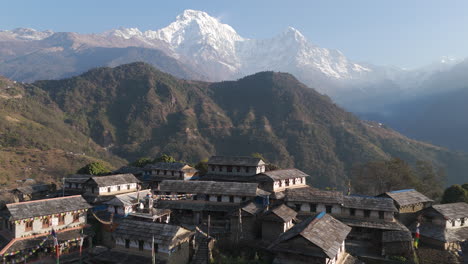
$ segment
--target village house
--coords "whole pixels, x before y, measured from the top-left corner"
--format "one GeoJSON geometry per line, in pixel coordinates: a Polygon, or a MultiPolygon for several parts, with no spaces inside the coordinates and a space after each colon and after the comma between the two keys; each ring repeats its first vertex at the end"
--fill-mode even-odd
{"type": "Polygon", "coordinates": [[[310,264],[308,263],[339,264],[344,263],[349,256],[346,252],[345,247],[345,240],[351,229],[351,228],[329,215],[322,212],[315,216],[311,216],[294,226],[284,233],[270,245],[269,249],[276,256],[274,262],[280,264],[310,264]]]}
{"type": "Polygon", "coordinates": [[[15,202],[20,202],[41,199],[54,197],[56,190],[56,185],[54,184],[34,184],[32,185],[23,186],[12,190],[11,193],[13,194],[15,202]]]}
{"type": "Polygon", "coordinates": [[[83,183],[84,193],[85,196],[108,196],[120,194],[137,191],[139,182],[141,182],[132,174],[116,174],[118,175],[100,176],[93,176],[83,183]]]}
{"type": "Polygon", "coordinates": [[[268,241],[272,241],[276,239],[282,234],[294,226],[294,222],[297,214],[294,210],[283,204],[279,205],[274,208],[267,211],[261,216],[261,220],[262,240],[268,241]]]}
{"type": "Polygon", "coordinates": [[[84,188],[83,184],[92,177],[93,177],[93,175],[81,174],[71,174],[73,175],[69,175],[64,178],[64,184],[62,188],[64,188],[64,191],[66,195],[72,195],[83,194],[84,192],[84,188]]]}
{"type": "Polygon", "coordinates": [[[281,192],[289,188],[298,188],[307,186],[305,181],[311,176],[297,169],[283,169],[279,170],[276,170],[259,173],[256,177],[256,182],[259,182],[259,187],[266,191],[274,193],[281,192]]]}
{"type": "Polygon", "coordinates": [[[408,259],[412,258],[413,254],[413,239],[411,233],[406,231],[387,231],[382,233],[382,256],[402,256],[408,259]]]}
{"type": "Polygon", "coordinates": [[[5,205],[1,212],[1,233],[2,240],[7,242],[0,251],[0,255],[8,260],[19,259],[26,253],[31,256],[31,259],[45,254],[46,249],[50,251],[53,246],[52,238],[49,236],[53,228],[57,233],[59,242],[65,251],[77,249],[78,245],[78,241],[81,237],[81,230],[86,226],[87,220],[87,210],[92,207],[84,200],[81,195],[14,203],[5,205]],[[44,247],[36,250],[36,246],[44,241],[44,247]]]}
{"type": "MultiPolygon", "coordinates": [[[[454,203],[434,205],[431,207],[427,208],[422,211],[422,220],[420,224],[420,243],[434,246],[446,250],[459,250],[461,247],[461,243],[468,241],[468,204],[463,202],[454,203]]],[[[412,227],[412,231],[415,232],[415,223],[412,227]]]]}
{"type": "Polygon", "coordinates": [[[421,193],[413,189],[408,189],[404,190],[400,190],[387,192],[378,196],[380,197],[392,198],[398,211],[397,217],[403,224],[408,225],[415,221],[419,211],[432,205],[434,201],[427,197],[421,193]]]}
{"type": "Polygon", "coordinates": [[[166,180],[192,180],[197,178],[198,174],[198,170],[192,167],[187,164],[178,162],[158,162],[158,163],[146,165],[143,169],[143,173],[141,177],[139,177],[145,187],[153,189],[157,189],[161,181],[166,180]]]}
{"type": "Polygon", "coordinates": [[[341,209],[344,201],[343,194],[338,191],[326,191],[320,190],[307,186],[307,187],[288,189],[285,190],[285,196],[284,200],[287,205],[295,210],[300,214],[313,214],[319,212],[325,212],[329,214],[333,214],[340,215],[342,210],[341,209]]]}
{"type": "Polygon", "coordinates": [[[185,264],[189,263],[191,256],[191,242],[195,233],[179,226],[150,222],[139,221],[131,219],[123,219],[119,224],[113,235],[116,246],[113,250],[124,252],[131,254],[145,256],[150,259],[154,250],[157,263],[178,264],[185,264]]]}
{"type": "MultiPolygon", "coordinates": [[[[104,202],[108,207],[107,208],[108,212],[113,213],[116,215],[125,216],[131,213],[137,212],[137,210],[141,206],[145,207],[142,203],[148,203],[149,201],[148,196],[152,196],[151,190],[142,190],[140,191],[134,192],[116,195],[115,197],[108,201],[104,202]]],[[[145,206],[148,208],[152,208],[152,204],[145,206]]]]}
{"type": "Polygon", "coordinates": [[[262,203],[250,202],[244,206],[234,211],[231,215],[230,232],[231,230],[231,241],[250,240],[261,239],[261,221],[259,218],[260,215],[266,208],[262,203]]]}
{"type": "Polygon", "coordinates": [[[187,224],[198,225],[202,223],[206,224],[209,216],[211,223],[211,230],[214,231],[217,229],[221,232],[226,232],[229,228],[229,215],[234,211],[239,209],[242,203],[256,200],[259,203],[268,203],[268,197],[269,193],[258,188],[258,184],[254,183],[225,182],[205,181],[188,181],[166,180],[161,183],[157,194],[161,196],[156,202],[156,208],[167,209],[171,209],[174,215],[183,223],[187,224]]]}
{"type": "Polygon", "coordinates": [[[253,176],[257,174],[265,172],[266,163],[260,158],[237,156],[239,157],[231,156],[212,156],[207,163],[208,167],[207,176],[213,175],[236,176],[253,176]]]}

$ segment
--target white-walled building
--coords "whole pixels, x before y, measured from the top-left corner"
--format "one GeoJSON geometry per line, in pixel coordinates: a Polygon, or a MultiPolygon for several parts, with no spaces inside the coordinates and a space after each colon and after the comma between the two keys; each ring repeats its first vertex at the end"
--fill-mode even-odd
{"type": "Polygon", "coordinates": [[[140,181],[132,174],[116,174],[118,175],[100,176],[94,176],[89,179],[83,183],[83,187],[85,190],[84,195],[91,196],[105,196],[114,195],[137,191],[138,185],[140,181]]]}

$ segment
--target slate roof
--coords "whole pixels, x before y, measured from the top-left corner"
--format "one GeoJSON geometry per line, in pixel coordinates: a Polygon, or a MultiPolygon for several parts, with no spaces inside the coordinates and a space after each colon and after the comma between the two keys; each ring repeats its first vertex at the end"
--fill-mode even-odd
{"type": "Polygon", "coordinates": [[[388,198],[357,195],[351,195],[349,196],[344,196],[344,207],[351,208],[369,210],[383,211],[387,211],[396,212],[397,210],[394,204],[392,199],[388,198]]]}
{"type": "Polygon", "coordinates": [[[280,236],[270,247],[270,249],[281,251],[284,250],[294,253],[306,255],[314,255],[320,257],[334,258],[337,254],[343,242],[351,230],[351,228],[329,215],[324,213],[321,213],[314,217],[310,217],[298,224],[297,224],[280,236]],[[294,246],[288,247],[287,241],[298,236],[302,237],[316,246],[321,249],[321,252],[316,252],[311,248],[301,249],[294,246]]]}
{"type": "Polygon", "coordinates": [[[263,218],[284,223],[292,220],[296,217],[297,213],[296,211],[283,204],[280,205],[270,210],[269,210],[264,214],[263,218]],[[276,217],[271,217],[271,216],[275,216],[276,217]]]}
{"type": "Polygon", "coordinates": [[[74,196],[70,196],[48,199],[31,201],[16,203],[7,204],[6,209],[11,217],[10,220],[17,220],[31,218],[35,217],[55,214],[59,213],[91,208],[92,206],[87,203],[84,198],[80,195],[76,195],[74,196]]]}
{"type": "Polygon", "coordinates": [[[124,218],[120,223],[113,234],[114,237],[133,240],[139,240],[152,241],[154,236],[154,242],[160,245],[171,248],[184,241],[195,233],[179,226],[173,225],[143,221],[133,220],[124,218]]]}
{"type": "Polygon", "coordinates": [[[190,166],[184,163],[176,162],[157,162],[159,163],[145,165],[144,169],[145,171],[152,170],[159,170],[178,171],[193,172],[197,172],[197,170],[190,166]],[[184,170],[184,167],[188,167],[186,168],[184,170]]]}
{"type": "Polygon", "coordinates": [[[407,231],[387,231],[382,233],[382,241],[383,243],[400,242],[408,242],[412,241],[412,237],[411,232],[407,231]]]}
{"type": "Polygon", "coordinates": [[[334,204],[343,204],[343,194],[338,191],[330,191],[318,190],[308,186],[301,188],[285,189],[285,201],[289,202],[308,202],[313,203],[334,204]]]}
{"type": "Polygon", "coordinates": [[[129,174],[139,175],[143,173],[143,168],[132,166],[124,166],[112,172],[112,174],[126,174],[131,173],[129,174]]]}
{"type": "Polygon", "coordinates": [[[434,205],[431,207],[447,219],[451,219],[468,218],[468,203],[462,202],[458,202],[460,203],[456,203],[442,204],[434,205]]]}
{"type": "Polygon", "coordinates": [[[115,174],[117,175],[101,176],[94,176],[86,182],[89,182],[94,181],[97,185],[99,187],[105,187],[109,186],[126,184],[133,183],[137,183],[140,181],[132,174],[115,174]]]}
{"type": "Polygon", "coordinates": [[[151,190],[140,190],[142,191],[128,193],[117,195],[111,200],[103,203],[105,203],[105,204],[121,206],[133,205],[136,204],[138,197],[138,193],[139,195],[140,200],[146,198],[147,194],[151,194],[151,190]]]}
{"type": "Polygon", "coordinates": [[[285,169],[269,171],[257,175],[258,180],[267,180],[274,181],[304,177],[310,177],[309,175],[297,169],[292,168],[294,169],[285,169]]]}
{"type": "Polygon", "coordinates": [[[251,157],[245,156],[212,156],[207,163],[207,164],[212,165],[222,165],[243,166],[256,166],[265,165],[265,163],[262,159],[258,158],[251,157]]]}
{"type": "Polygon", "coordinates": [[[72,174],[74,175],[69,175],[65,177],[65,182],[78,183],[83,183],[90,179],[94,175],[80,174],[72,174]]]}
{"type": "Polygon", "coordinates": [[[397,204],[399,207],[420,203],[429,202],[433,202],[433,200],[432,200],[421,193],[413,189],[407,189],[403,190],[399,190],[395,191],[387,192],[383,195],[386,195],[393,199],[397,204]]]}
{"type": "Polygon", "coordinates": [[[346,218],[338,217],[339,220],[344,223],[350,226],[354,227],[358,227],[374,229],[388,230],[401,231],[408,231],[408,228],[399,222],[397,221],[392,222],[388,221],[377,220],[373,221],[369,219],[370,220],[366,220],[351,218],[346,218]]]}
{"type": "MultiPolygon", "coordinates": [[[[251,202],[249,203],[243,207],[241,209],[246,212],[252,215],[255,215],[263,211],[264,207],[263,205],[253,202],[251,202]]],[[[237,215],[237,210],[236,213],[235,211],[236,215],[237,215]]]]}
{"type": "MultiPolygon", "coordinates": [[[[448,242],[467,241],[468,239],[468,227],[454,228],[444,228],[446,227],[430,223],[422,223],[419,228],[420,230],[420,235],[444,242],[448,242]]],[[[416,228],[414,223],[411,227],[411,232],[415,232],[416,228]]]]}
{"type": "Polygon", "coordinates": [[[227,212],[231,212],[239,209],[240,205],[236,203],[216,202],[197,201],[187,200],[161,200],[156,203],[156,207],[159,209],[183,210],[202,211],[212,211],[227,212]]]}
{"type": "Polygon", "coordinates": [[[52,189],[53,185],[54,184],[33,184],[35,185],[30,185],[16,188],[12,191],[18,191],[24,194],[28,194],[29,195],[34,193],[48,191],[52,189]]]}
{"type": "Polygon", "coordinates": [[[256,183],[249,183],[227,182],[203,181],[193,181],[171,180],[165,180],[160,183],[159,190],[162,192],[173,192],[195,194],[229,195],[242,196],[246,196],[253,197],[259,195],[270,194],[257,188],[258,184],[256,183]]]}

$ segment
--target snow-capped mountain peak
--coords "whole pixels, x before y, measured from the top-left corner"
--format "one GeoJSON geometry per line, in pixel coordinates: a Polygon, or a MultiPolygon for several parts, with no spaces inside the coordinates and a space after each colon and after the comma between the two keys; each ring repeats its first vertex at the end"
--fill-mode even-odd
{"type": "Polygon", "coordinates": [[[134,37],[139,37],[143,36],[143,33],[137,28],[129,28],[119,27],[121,28],[109,31],[103,33],[103,35],[120,37],[126,39],[130,39],[134,37]]]}
{"type": "Polygon", "coordinates": [[[34,30],[36,29],[26,28],[16,28],[12,30],[8,30],[0,31],[0,36],[4,36],[10,38],[10,39],[23,40],[41,40],[46,38],[54,34],[54,32],[50,30],[40,31],[34,30]]]}

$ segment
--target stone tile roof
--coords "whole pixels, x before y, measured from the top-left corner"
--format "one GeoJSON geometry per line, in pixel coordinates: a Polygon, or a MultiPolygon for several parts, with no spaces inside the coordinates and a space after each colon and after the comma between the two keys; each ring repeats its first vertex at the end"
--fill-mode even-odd
{"type": "Polygon", "coordinates": [[[244,196],[255,197],[253,196],[268,194],[261,190],[257,188],[258,184],[256,183],[223,182],[207,181],[193,181],[171,180],[165,180],[160,183],[159,190],[162,192],[173,192],[195,194],[201,194],[224,195],[244,196]]]}
{"type": "Polygon", "coordinates": [[[43,192],[51,190],[54,188],[54,184],[33,184],[35,185],[30,185],[16,188],[12,191],[18,191],[24,194],[30,195],[31,194],[39,192],[43,192]]]}
{"type": "Polygon", "coordinates": [[[156,207],[159,209],[183,210],[206,211],[232,212],[239,209],[240,205],[236,203],[216,202],[197,201],[187,200],[161,200],[156,203],[156,207]]]}
{"type": "Polygon", "coordinates": [[[113,234],[114,238],[120,238],[124,239],[137,240],[152,241],[154,236],[155,243],[166,247],[171,248],[188,239],[195,233],[179,226],[159,223],[143,221],[133,220],[124,218],[120,223],[113,234]]]}
{"type": "Polygon", "coordinates": [[[276,251],[287,251],[294,253],[305,255],[312,255],[322,257],[334,258],[337,254],[343,242],[351,230],[351,227],[344,224],[330,215],[324,213],[320,213],[314,217],[310,217],[298,224],[297,224],[280,236],[269,248],[276,251]],[[293,245],[289,246],[288,241],[298,236],[304,237],[303,238],[322,250],[319,253],[312,248],[300,248],[293,245]]]}
{"type": "Polygon", "coordinates": [[[132,166],[124,166],[112,172],[112,174],[126,174],[131,173],[129,174],[139,175],[143,173],[144,172],[143,168],[132,166]]]}
{"type": "Polygon", "coordinates": [[[135,183],[139,183],[139,180],[132,174],[115,174],[117,175],[101,176],[94,176],[90,178],[87,182],[94,182],[96,183],[98,187],[105,187],[109,186],[126,184],[135,183]]]}
{"type": "Polygon", "coordinates": [[[5,205],[11,220],[17,220],[31,218],[41,216],[56,214],[58,213],[74,211],[82,209],[87,209],[93,207],[89,205],[81,195],[77,195],[75,196],[71,196],[47,199],[16,203],[9,204],[5,205]]]}
{"type": "Polygon", "coordinates": [[[222,165],[243,166],[256,166],[265,165],[265,163],[262,159],[258,158],[251,157],[245,156],[212,156],[207,163],[210,165],[222,165]]]}
{"type": "Polygon", "coordinates": [[[297,212],[289,207],[283,204],[282,204],[278,206],[265,212],[264,216],[261,218],[276,221],[284,223],[293,220],[297,216],[297,212]]]}
{"type": "Polygon", "coordinates": [[[387,211],[396,212],[397,210],[394,204],[392,199],[388,198],[357,195],[350,195],[348,196],[344,196],[344,207],[351,208],[369,210],[383,211],[387,211]]]}
{"type": "Polygon", "coordinates": [[[343,204],[343,194],[338,191],[330,191],[318,190],[308,186],[307,187],[299,188],[285,189],[285,201],[290,202],[306,202],[313,203],[334,204],[343,204]]]}
{"type": "Polygon", "coordinates": [[[434,205],[431,207],[447,219],[451,219],[468,218],[468,203],[462,202],[458,202],[460,203],[454,203],[444,204],[434,205]]]}
{"type": "MultiPolygon", "coordinates": [[[[242,210],[243,211],[248,213],[252,215],[256,215],[260,213],[264,210],[264,206],[261,204],[253,202],[251,202],[241,208],[242,210]]],[[[237,212],[234,213],[237,215],[237,212]]]]}
{"type": "Polygon", "coordinates": [[[257,175],[257,179],[267,181],[265,180],[274,181],[289,179],[292,179],[302,177],[310,177],[309,175],[297,169],[292,168],[294,169],[285,169],[269,171],[259,174],[257,175]]]}
{"type": "Polygon", "coordinates": [[[139,196],[140,200],[144,199],[147,195],[147,194],[151,194],[151,190],[147,189],[149,190],[143,190],[136,192],[127,193],[118,195],[115,196],[112,200],[104,202],[104,204],[114,205],[121,206],[135,205],[139,196]]]}
{"type": "Polygon", "coordinates": [[[161,170],[176,171],[193,172],[197,172],[197,170],[187,164],[178,162],[157,162],[159,163],[145,165],[144,169],[145,171],[152,170],[161,170]]]}
{"type": "Polygon", "coordinates": [[[411,232],[407,231],[387,231],[382,233],[382,241],[383,243],[398,242],[408,242],[412,241],[412,237],[411,232]]]}
{"type": "MultiPolygon", "coordinates": [[[[468,227],[454,228],[444,228],[446,227],[430,223],[422,223],[419,228],[421,236],[429,237],[430,238],[444,242],[448,242],[467,241],[468,239],[468,227]]],[[[410,228],[412,232],[416,231],[415,223],[410,228]]]]}
{"type": "Polygon", "coordinates": [[[354,227],[358,227],[376,229],[386,230],[403,231],[408,231],[408,230],[404,225],[397,221],[393,222],[388,221],[376,220],[374,221],[370,219],[369,220],[365,220],[352,218],[346,218],[338,217],[339,220],[344,223],[350,226],[354,227]]]}
{"type": "Polygon", "coordinates": [[[406,189],[404,190],[399,190],[395,191],[387,192],[383,195],[386,195],[394,200],[397,204],[399,207],[420,203],[428,202],[432,202],[434,201],[419,192],[413,189],[406,189]]]}
{"type": "Polygon", "coordinates": [[[72,174],[74,175],[69,175],[65,177],[65,182],[78,183],[83,183],[90,179],[94,175],[80,174],[72,174]]]}

